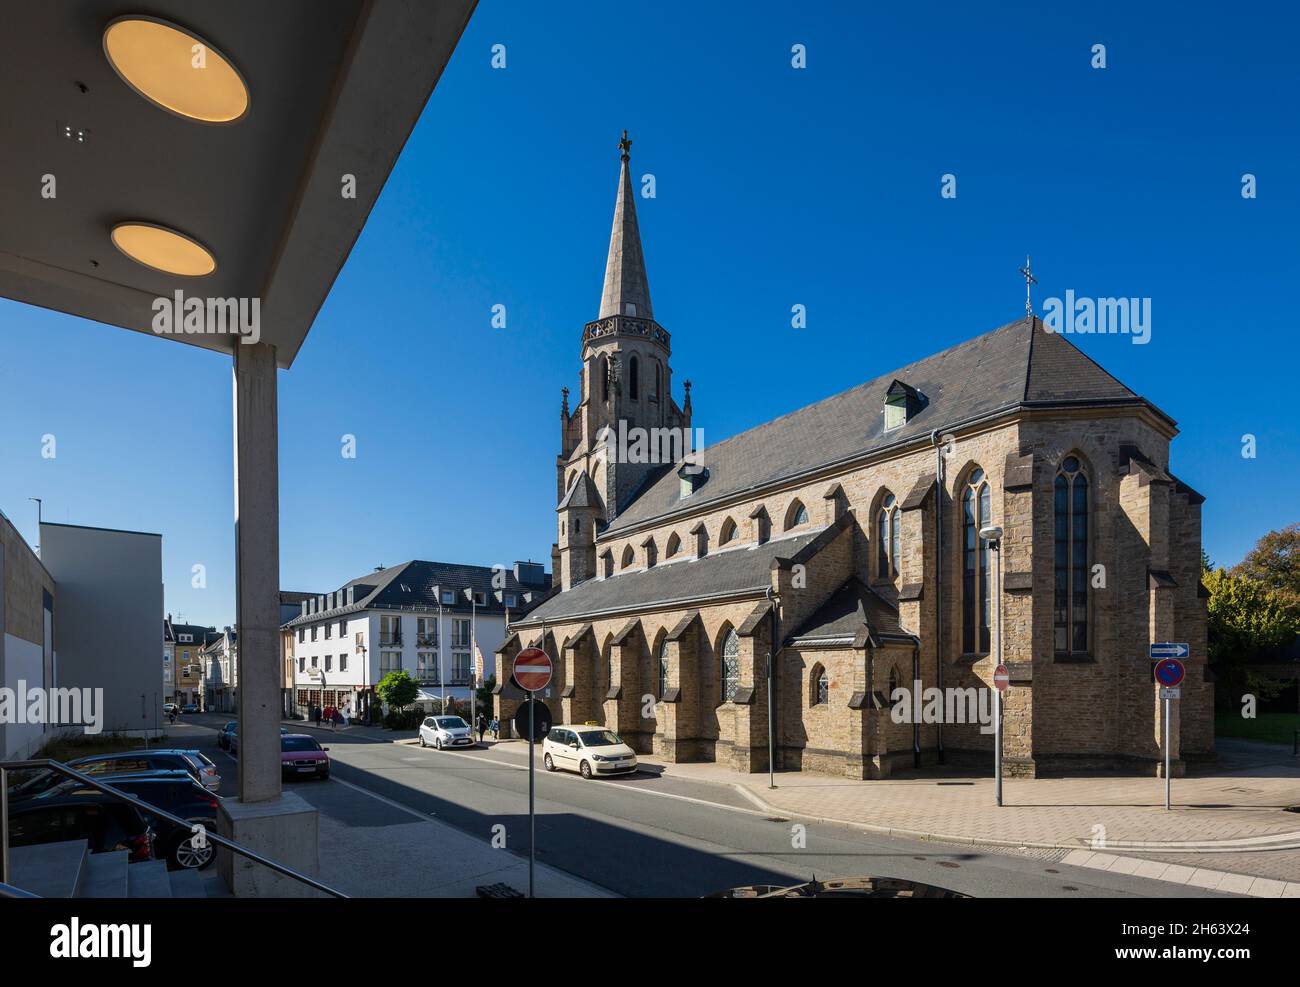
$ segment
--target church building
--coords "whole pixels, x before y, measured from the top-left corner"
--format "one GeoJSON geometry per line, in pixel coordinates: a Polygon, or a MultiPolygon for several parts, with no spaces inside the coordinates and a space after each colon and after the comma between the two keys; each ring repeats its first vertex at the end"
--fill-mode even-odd
{"type": "Polygon", "coordinates": [[[675,399],[670,335],[655,318],[638,227],[626,132],[600,310],[583,331],[581,387],[572,410],[565,389],[556,470],[557,517],[553,595],[513,624],[499,653],[498,715],[507,722],[523,697],[508,677],[515,655],[529,645],[544,648],[556,666],[547,702],[554,721],[605,724],[637,750],[671,761],[720,761],[742,771],[809,770],[866,779],[929,764],[992,764],[993,728],[974,715],[1001,656],[1011,680],[1004,696],[1005,771],[1017,776],[1112,769],[1163,771],[1164,707],[1148,655],[1150,642],[1189,642],[1191,654],[1169,729],[1173,771],[1213,754],[1213,680],[1206,664],[1206,601],[1200,582],[1201,496],[1170,472],[1174,419],[1120,382],[1029,311],[1022,318],[735,436],[668,463],[630,454],[622,436],[651,436],[651,444],[693,428],[689,381],[675,399]]]}

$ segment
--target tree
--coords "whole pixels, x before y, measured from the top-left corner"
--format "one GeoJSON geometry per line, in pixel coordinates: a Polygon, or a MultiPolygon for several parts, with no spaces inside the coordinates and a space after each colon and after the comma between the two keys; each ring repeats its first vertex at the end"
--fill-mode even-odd
{"type": "Polygon", "coordinates": [[[389,707],[402,710],[414,703],[418,695],[418,686],[408,673],[403,670],[395,670],[386,674],[376,687],[376,692],[380,699],[389,707]]]}
{"type": "Polygon", "coordinates": [[[496,685],[496,678],[494,673],[476,690],[476,700],[478,709],[490,715],[493,708],[493,691],[496,685]]]}
{"type": "Polygon", "coordinates": [[[1272,531],[1262,537],[1239,565],[1232,570],[1233,575],[1256,580],[1272,590],[1285,592],[1300,599],[1300,523],[1295,523],[1276,531],[1272,531]]]}
{"type": "Polygon", "coordinates": [[[1300,599],[1275,591],[1262,582],[1219,569],[1204,575],[1202,581],[1211,595],[1207,605],[1209,658],[1219,677],[1220,687],[1217,692],[1224,705],[1234,705],[1246,692],[1268,699],[1280,689],[1279,685],[1249,670],[1247,666],[1263,652],[1280,645],[1300,633],[1300,599]]]}

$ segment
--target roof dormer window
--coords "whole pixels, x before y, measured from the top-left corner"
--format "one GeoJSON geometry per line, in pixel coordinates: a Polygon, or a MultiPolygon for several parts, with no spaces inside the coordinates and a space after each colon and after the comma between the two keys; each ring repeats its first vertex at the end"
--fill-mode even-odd
{"type": "Polygon", "coordinates": [[[895,379],[887,390],[884,403],[884,431],[889,431],[905,424],[928,402],[914,387],[895,379]]]}
{"type": "Polygon", "coordinates": [[[677,470],[680,482],[680,498],[685,499],[701,488],[708,478],[708,470],[701,467],[687,463],[677,470]]]}

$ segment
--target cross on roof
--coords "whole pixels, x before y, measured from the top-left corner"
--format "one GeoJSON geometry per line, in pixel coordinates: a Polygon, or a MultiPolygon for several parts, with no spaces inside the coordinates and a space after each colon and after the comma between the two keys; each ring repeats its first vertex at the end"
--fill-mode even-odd
{"type": "Polygon", "coordinates": [[[621,159],[625,161],[629,160],[629,153],[632,143],[628,136],[628,131],[624,128],[622,138],[618,145],[621,151],[621,159]]]}
{"type": "Polygon", "coordinates": [[[1025,266],[1019,269],[1019,273],[1025,278],[1026,284],[1026,313],[1028,317],[1032,317],[1033,313],[1030,290],[1032,284],[1037,284],[1038,280],[1031,274],[1030,258],[1027,253],[1025,266]]]}

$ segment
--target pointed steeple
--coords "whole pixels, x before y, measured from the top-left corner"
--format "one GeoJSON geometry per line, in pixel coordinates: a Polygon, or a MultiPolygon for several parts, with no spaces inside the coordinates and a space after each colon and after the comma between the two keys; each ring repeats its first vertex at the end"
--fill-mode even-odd
{"type": "Polygon", "coordinates": [[[619,145],[621,152],[621,169],[598,320],[615,315],[628,315],[648,319],[653,318],[648,281],[635,209],[633,185],[629,166],[631,142],[625,129],[619,145]]]}

